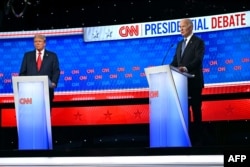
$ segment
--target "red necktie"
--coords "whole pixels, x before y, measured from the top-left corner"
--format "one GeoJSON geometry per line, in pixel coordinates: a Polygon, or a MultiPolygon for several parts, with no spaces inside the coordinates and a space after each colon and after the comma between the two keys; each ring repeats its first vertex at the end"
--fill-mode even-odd
{"type": "Polygon", "coordinates": [[[38,52],[37,65],[37,70],[40,71],[40,69],[42,62],[41,56],[41,52],[38,52]]]}

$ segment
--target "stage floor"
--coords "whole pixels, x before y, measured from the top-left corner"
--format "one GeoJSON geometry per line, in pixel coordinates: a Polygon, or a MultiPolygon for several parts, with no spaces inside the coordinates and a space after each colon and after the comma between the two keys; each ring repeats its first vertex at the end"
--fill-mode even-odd
{"type": "Polygon", "coordinates": [[[73,166],[80,167],[185,167],[223,167],[223,155],[185,155],[179,156],[171,155],[169,156],[114,156],[92,157],[24,157],[0,158],[0,167],[37,167],[35,166],[44,167],[50,166],[57,167],[75,167],[73,166]]]}

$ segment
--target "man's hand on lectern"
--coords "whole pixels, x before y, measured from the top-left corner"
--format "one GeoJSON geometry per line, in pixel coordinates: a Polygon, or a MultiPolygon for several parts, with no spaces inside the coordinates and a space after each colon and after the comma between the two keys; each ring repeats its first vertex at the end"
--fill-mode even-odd
{"type": "Polygon", "coordinates": [[[52,82],[51,84],[51,88],[55,88],[56,86],[56,84],[52,82]]]}
{"type": "Polygon", "coordinates": [[[179,67],[178,66],[179,71],[184,72],[188,72],[187,68],[183,66],[179,67]]]}

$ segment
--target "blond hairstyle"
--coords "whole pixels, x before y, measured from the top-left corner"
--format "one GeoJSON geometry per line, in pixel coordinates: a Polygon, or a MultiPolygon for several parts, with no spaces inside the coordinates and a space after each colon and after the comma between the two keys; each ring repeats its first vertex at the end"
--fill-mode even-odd
{"type": "Polygon", "coordinates": [[[39,38],[39,39],[43,39],[45,43],[46,39],[46,36],[45,36],[41,34],[35,34],[34,37],[34,39],[39,38]]]}

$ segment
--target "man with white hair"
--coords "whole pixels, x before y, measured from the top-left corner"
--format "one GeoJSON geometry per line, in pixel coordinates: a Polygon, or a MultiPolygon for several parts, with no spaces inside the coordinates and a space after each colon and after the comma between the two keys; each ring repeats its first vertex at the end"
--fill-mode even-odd
{"type": "MultiPolygon", "coordinates": [[[[181,20],[179,25],[181,34],[183,38],[177,45],[176,51],[172,61],[170,64],[171,65],[178,68],[182,72],[186,72],[195,76],[192,78],[188,78],[188,98],[189,96],[188,105],[192,112],[193,122],[189,121],[190,130],[190,135],[193,146],[194,145],[201,142],[202,136],[202,109],[201,111],[202,103],[202,90],[204,86],[203,71],[202,72],[203,64],[203,60],[205,49],[204,43],[202,39],[193,34],[193,25],[192,20],[186,18],[181,20]]],[[[191,120],[191,117],[189,115],[189,120],[191,120]]]]}

